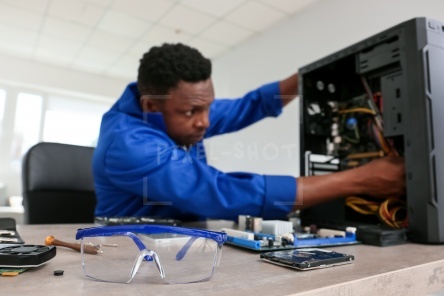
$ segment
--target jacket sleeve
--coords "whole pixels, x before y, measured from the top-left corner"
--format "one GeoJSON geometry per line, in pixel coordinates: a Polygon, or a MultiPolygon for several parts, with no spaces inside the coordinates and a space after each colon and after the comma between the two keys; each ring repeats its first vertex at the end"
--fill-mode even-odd
{"type": "Polygon", "coordinates": [[[206,137],[209,137],[225,133],[236,131],[248,126],[266,117],[272,116],[275,117],[279,115],[282,111],[282,103],[280,97],[279,85],[278,81],[273,83],[267,84],[255,90],[248,93],[243,97],[238,99],[219,99],[215,100],[210,109],[210,122],[211,124],[206,133],[206,137]]]}
{"type": "Polygon", "coordinates": [[[268,219],[275,219],[282,218],[291,211],[296,196],[296,182],[294,178],[289,176],[266,176],[248,173],[224,173],[210,166],[185,150],[172,145],[167,138],[162,139],[141,133],[137,135],[127,136],[125,141],[120,140],[111,144],[106,155],[106,174],[113,184],[118,187],[143,197],[150,201],[165,203],[169,204],[186,212],[215,219],[236,219],[240,214],[259,216],[268,219]]]}

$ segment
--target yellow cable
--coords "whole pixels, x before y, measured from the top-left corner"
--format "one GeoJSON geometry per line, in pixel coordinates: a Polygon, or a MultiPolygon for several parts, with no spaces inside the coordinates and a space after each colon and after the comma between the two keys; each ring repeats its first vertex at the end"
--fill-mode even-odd
{"type": "Polygon", "coordinates": [[[376,115],[376,113],[370,109],[366,108],[362,108],[358,107],[359,108],[355,108],[343,110],[338,111],[339,114],[353,113],[362,112],[360,113],[365,113],[373,115],[376,115]]]}
{"type": "Polygon", "coordinates": [[[401,220],[397,220],[397,214],[401,211],[405,211],[405,202],[398,198],[388,198],[382,202],[376,201],[371,201],[358,197],[352,196],[347,198],[346,199],[346,205],[355,211],[361,214],[368,215],[372,214],[378,216],[382,222],[389,226],[393,228],[398,228],[407,227],[408,223],[407,218],[401,220]]]}
{"type": "Polygon", "coordinates": [[[346,200],[346,205],[350,207],[356,211],[362,214],[368,215],[371,214],[376,214],[377,211],[380,205],[376,202],[372,202],[358,197],[348,197],[346,200]]]}

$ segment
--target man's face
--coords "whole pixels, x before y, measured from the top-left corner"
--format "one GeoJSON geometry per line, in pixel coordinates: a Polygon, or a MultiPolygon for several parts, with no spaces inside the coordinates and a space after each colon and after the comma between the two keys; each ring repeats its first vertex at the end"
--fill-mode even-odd
{"type": "Polygon", "coordinates": [[[210,106],[214,100],[214,92],[212,80],[208,80],[192,83],[180,81],[177,87],[169,92],[167,98],[161,101],[155,99],[153,103],[143,104],[144,111],[148,110],[152,112],[162,112],[168,135],[179,145],[183,145],[190,146],[202,140],[206,130],[210,126],[209,117],[209,110],[210,106]]]}

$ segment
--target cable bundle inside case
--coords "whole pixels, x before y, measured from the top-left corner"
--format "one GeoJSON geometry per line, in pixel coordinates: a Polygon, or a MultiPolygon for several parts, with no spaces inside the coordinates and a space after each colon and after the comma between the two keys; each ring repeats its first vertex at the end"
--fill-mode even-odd
{"type": "MultiPolygon", "coordinates": [[[[388,155],[399,155],[392,142],[383,136],[383,122],[381,114],[383,99],[380,93],[373,94],[367,82],[366,78],[362,76],[361,81],[365,90],[365,95],[360,97],[355,98],[350,102],[346,104],[339,104],[338,117],[339,115],[339,128],[343,138],[337,150],[342,153],[342,163],[343,167],[348,168],[359,166],[372,159],[382,157],[388,155]]],[[[387,226],[394,228],[403,228],[408,226],[407,213],[405,203],[401,198],[395,197],[390,197],[383,200],[368,199],[363,197],[353,197],[346,198],[346,205],[358,213],[366,215],[375,215],[387,226]]]]}
{"type": "Polygon", "coordinates": [[[408,226],[408,221],[407,219],[405,202],[399,198],[389,198],[385,200],[380,201],[376,200],[369,200],[364,198],[356,197],[347,197],[346,200],[346,205],[354,210],[359,213],[366,215],[375,215],[386,225],[393,228],[403,228],[408,226]]]}

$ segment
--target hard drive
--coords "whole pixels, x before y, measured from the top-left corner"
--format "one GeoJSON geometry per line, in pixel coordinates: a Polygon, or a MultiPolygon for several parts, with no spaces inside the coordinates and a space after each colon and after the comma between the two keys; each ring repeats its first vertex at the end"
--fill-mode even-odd
{"type": "Polygon", "coordinates": [[[354,260],[354,256],[318,248],[308,248],[304,249],[285,251],[268,252],[260,255],[261,259],[269,263],[292,268],[299,270],[307,270],[330,267],[345,264],[352,263],[354,260]]]}

